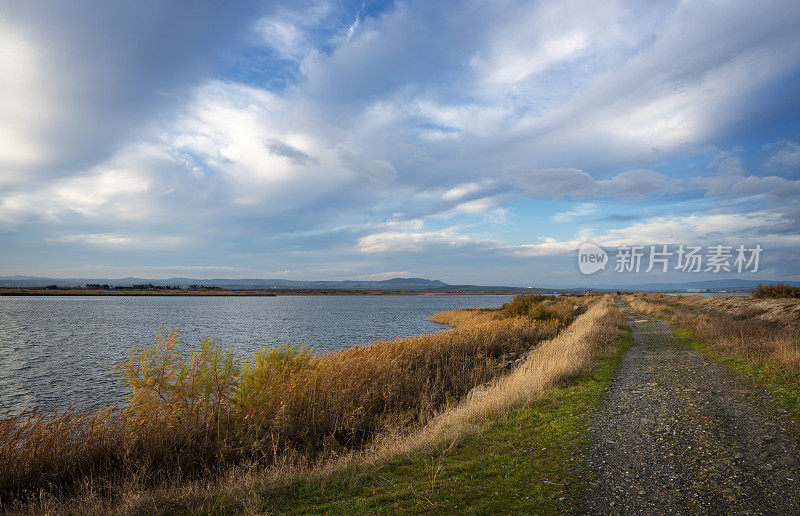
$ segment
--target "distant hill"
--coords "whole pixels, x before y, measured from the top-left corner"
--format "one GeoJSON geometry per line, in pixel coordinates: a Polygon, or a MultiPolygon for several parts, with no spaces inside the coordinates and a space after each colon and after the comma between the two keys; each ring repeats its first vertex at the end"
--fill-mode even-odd
{"type": "Polygon", "coordinates": [[[184,288],[192,285],[215,286],[227,289],[267,289],[271,288],[290,289],[378,290],[384,291],[399,290],[413,290],[433,292],[442,291],[486,292],[530,291],[539,289],[525,289],[521,287],[462,285],[450,285],[441,281],[421,278],[396,278],[378,281],[345,280],[341,281],[301,281],[281,279],[197,279],[177,277],[162,279],[137,278],[133,277],[112,279],[104,278],[54,278],[29,276],[0,277],[0,287],[37,288],[52,285],[63,287],[82,287],[88,284],[108,284],[112,286],[128,286],[149,283],[158,286],[176,285],[184,288]]]}
{"type": "MultiPolygon", "coordinates": [[[[9,276],[0,278],[0,287],[38,288],[50,285],[57,285],[61,287],[81,287],[91,283],[108,284],[112,286],[127,286],[150,283],[159,286],[178,286],[185,288],[191,285],[214,286],[226,289],[311,289],[403,291],[438,292],[538,292],[600,290],[675,291],[684,291],[688,289],[718,289],[734,291],[747,291],[759,284],[775,282],[760,280],[746,280],[735,278],[689,282],[663,283],[648,283],[633,285],[588,285],[584,287],[557,287],[537,288],[513,286],[463,285],[454,285],[435,280],[420,278],[395,278],[378,281],[348,280],[338,281],[302,281],[282,279],[197,279],[178,277],[163,279],[152,279],[132,277],[111,279],[105,278],[54,278],[31,276],[9,276]]],[[[784,282],[793,286],[800,286],[800,281],[784,282]]]]}

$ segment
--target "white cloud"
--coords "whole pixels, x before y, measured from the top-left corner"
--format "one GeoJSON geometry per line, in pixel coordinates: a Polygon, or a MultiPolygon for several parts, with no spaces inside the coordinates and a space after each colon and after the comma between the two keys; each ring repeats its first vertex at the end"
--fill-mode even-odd
{"type": "Polygon", "coordinates": [[[0,75],[3,79],[0,83],[0,184],[21,182],[27,174],[20,173],[34,166],[46,164],[52,157],[52,151],[39,136],[43,130],[59,113],[57,90],[50,88],[47,74],[50,64],[34,38],[0,18],[0,75]]]}
{"type": "MultiPolygon", "coordinates": [[[[745,198],[752,196],[762,195],[772,199],[791,199],[800,195],[800,180],[793,180],[774,175],[766,176],[746,175],[739,156],[726,152],[719,152],[708,166],[718,170],[717,175],[695,177],[690,182],[690,186],[696,188],[704,190],[706,198],[712,198],[724,196],[745,198]]],[[[791,163],[792,149],[791,145],[783,145],[778,151],[771,156],[769,163],[773,158],[780,157],[784,165],[791,163]]]]}
{"type": "Polygon", "coordinates": [[[349,279],[364,281],[380,281],[402,277],[420,277],[420,274],[404,270],[399,271],[383,272],[353,276],[349,279]]]}
{"type": "MultiPolygon", "coordinates": [[[[586,33],[578,30],[563,34],[559,34],[524,48],[508,48],[507,46],[495,47],[490,58],[475,57],[469,62],[483,81],[494,84],[506,84],[515,83],[531,75],[545,70],[561,61],[575,57],[589,46],[589,39],[586,33]]],[[[519,45],[523,42],[514,41],[514,46],[519,45]]]]}
{"type": "MultiPolygon", "coordinates": [[[[162,136],[165,146],[194,157],[203,167],[221,178],[232,201],[243,206],[261,206],[266,212],[276,212],[314,202],[327,193],[351,180],[354,174],[339,165],[338,152],[320,139],[319,131],[312,128],[313,122],[304,111],[304,107],[267,91],[234,83],[212,81],[198,88],[193,102],[171,130],[162,136]]],[[[367,162],[367,172],[387,174],[388,164],[367,162]]]]}
{"type": "Polygon", "coordinates": [[[669,216],[649,218],[628,226],[599,233],[591,229],[583,229],[575,239],[563,240],[545,236],[540,243],[523,245],[513,249],[512,253],[521,256],[546,256],[567,254],[577,250],[581,243],[588,241],[604,247],[615,247],[625,245],[634,245],[728,243],[729,244],[770,243],[774,245],[796,245],[798,238],[794,235],[780,234],[777,229],[791,227],[795,221],[786,219],[782,214],[776,211],[758,211],[745,213],[709,214],[694,214],[686,216],[669,216]]]}
{"type": "Polygon", "coordinates": [[[73,212],[86,216],[114,216],[137,219],[142,217],[144,203],[136,203],[140,196],[150,190],[150,180],[140,173],[119,163],[120,168],[113,167],[113,161],[110,168],[98,167],[82,175],[58,180],[51,185],[38,190],[12,193],[0,198],[0,221],[4,220],[9,222],[18,221],[22,218],[44,216],[54,220],[73,212]]]}
{"type": "Polygon", "coordinates": [[[391,163],[385,160],[370,159],[366,159],[352,153],[344,151],[339,153],[339,160],[343,167],[348,170],[360,175],[366,176],[373,179],[387,181],[393,179],[397,176],[397,171],[391,163]]]}
{"type": "Polygon", "coordinates": [[[800,167],[800,144],[793,141],[786,141],[768,158],[766,165],[770,168],[781,168],[794,169],[800,167]]]}
{"type": "Polygon", "coordinates": [[[522,170],[518,171],[519,180],[525,188],[528,195],[535,198],[544,197],[582,199],[605,197],[624,198],[637,198],[652,195],[660,195],[679,192],[682,188],[682,181],[650,170],[631,170],[620,173],[608,179],[596,180],[589,174],[581,170],[572,168],[553,168],[526,171],[522,170]]]}
{"type": "Polygon", "coordinates": [[[420,251],[432,246],[457,247],[463,246],[476,242],[474,238],[451,229],[437,231],[399,232],[383,232],[370,234],[359,239],[357,246],[358,250],[365,253],[412,252],[420,251]]]}
{"type": "Polygon", "coordinates": [[[304,6],[302,12],[290,9],[279,9],[277,13],[273,13],[258,20],[255,26],[255,33],[261,37],[265,44],[283,58],[299,61],[316,52],[313,41],[310,36],[309,31],[321,23],[333,11],[329,2],[318,2],[311,6],[304,6]]]}
{"type": "Polygon", "coordinates": [[[151,235],[129,235],[117,233],[91,233],[89,234],[74,234],[56,238],[54,241],[62,243],[76,243],[91,246],[104,248],[109,250],[140,249],[157,249],[172,248],[179,249],[188,242],[187,238],[179,236],[151,235]]]}
{"type": "Polygon", "coordinates": [[[279,17],[272,17],[260,20],[256,27],[256,31],[264,40],[264,42],[277,52],[281,56],[294,59],[304,56],[310,49],[309,43],[302,30],[289,20],[282,19],[279,17]]]}
{"type": "Polygon", "coordinates": [[[150,188],[148,180],[135,172],[127,170],[108,170],[87,176],[71,178],[55,186],[52,190],[52,197],[67,209],[85,214],[90,213],[105,204],[112,201],[116,197],[123,194],[135,194],[145,192],[150,188]]]}
{"type": "Polygon", "coordinates": [[[597,204],[593,203],[583,203],[575,206],[569,210],[557,213],[550,217],[550,221],[562,223],[574,221],[574,219],[584,217],[597,211],[597,204]]]}
{"type": "Polygon", "coordinates": [[[165,278],[179,276],[194,278],[234,278],[251,277],[260,273],[260,271],[237,266],[221,265],[146,265],[124,266],[88,264],[84,267],[70,270],[66,275],[72,277],[104,277],[108,278],[130,276],[148,278],[165,278]]]}
{"type": "Polygon", "coordinates": [[[604,54],[611,54],[630,47],[641,39],[652,23],[649,13],[639,13],[635,23],[629,10],[617,3],[574,1],[547,3],[519,3],[508,9],[492,12],[489,16],[494,15],[493,23],[487,30],[488,35],[486,48],[480,50],[469,60],[479,82],[492,86],[513,86],[556,68],[563,68],[580,59],[590,56],[599,62],[604,54]]]}
{"type": "Polygon", "coordinates": [[[658,28],[651,34],[652,44],[640,46],[634,54],[610,67],[584,78],[572,96],[562,104],[547,110],[535,110],[520,121],[518,130],[535,134],[538,148],[560,156],[572,155],[578,147],[588,153],[645,158],[710,142],[759,109],[752,97],[761,90],[800,65],[800,43],[788,27],[799,18],[796,10],[779,8],[766,10],[756,3],[740,3],[735,10],[716,3],[681,2],[673,12],[661,19],[658,28]]]}
{"type": "MultiPolygon", "coordinates": [[[[462,10],[434,2],[410,1],[370,7],[370,15],[330,2],[268,5],[269,14],[242,11],[242,20],[226,24],[227,39],[202,38],[202,23],[237,9],[229,6],[189,23],[175,15],[167,33],[142,46],[136,19],[160,19],[133,3],[107,11],[121,20],[93,27],[94,14],[75,7],[34,12],[26,24],[14,14],[0,23],[0,142],[0,219],[3,228],[42,242],[67,233],[75,246],[129,246],[139,234],[187,234],[223,263],[230,255],[256,260],[307,259],[322,248],[379,254],[393,248],[421,253],[451,249],[518,249],[480,235],[491,231],[509,241],[532,237],[529,226],[518,236],[490,224],[506,221],[515,228],[515,204],[538,209],[548,199],[617,199],[665,213],[673,202],[696,203],[698,219],[643,219],[642,225],[591,233],[614,243],[634,236],[668,238],[689,227],[689,235],[722,227],[735,236],[768,229],[756,218],[732,219],[705,214],[730,200],[747,204],[748,213],[770,212],[772,203],[800,197],[799,180],[746,172],[738,155],[719,153],[711,166],[718,175],[682,181],[700,148],[723,147],[729,134],[741,134],[767,90],[776,106],[794,102],[786,90],[772,90],[800,69],[800,43],[795,34],[800,11],[791,1],[766,8],[756,2],[652,4],[621,2],[477,2],[462,10]],[[457,215],[476,226],[430,231],[425,228],[457,215]],[[697,199],[697,189],[706,190],[708,199],[697,199]],[[209,78],[210,69],[230,74],[209,78]],[[254,45],[235,49],[228,41],[254,45]]],[[[776,174],[800,164],[798,143],[784,140],[769,148],[765,166],[776,174]]],[[[551,217],[553,222],[574,222],[611,202],[580,203],[551,217]]],[[[577,239],[546,238],[522,249],[528,253],[551,254],[572,247],[577,239]]],[[[377,270],[415,269],[413,263],[383,263],[377,270]]],[[[295,271],[321,270],[302,263],[295,271]]],[[[354,267],[345,273],[371,273],[354,267]]],[[[786,228],[786,217],[773,224],[786,228]]]]}
{"type": "MultiPolygon", "coordinates": [[[[436,131],[433,140],[445,140],[454,138],[461,133],[468,133],[480,135],[490,135],[494,132],[502,129],[503,124],[514,114],[509,108],[503,106],[475,104],[461,104],[455,105],[436,102],[425,99],[418,99],[406,103],[398,111],[405,114],[413,113],[443,128],[436,131]]],[[[430,139],[430,128],[427,133],[430,139]]]]}
{"type": "Polygon", "coordinates": [[[445,191],[441,194],[441,198],[445,200],[458,200],[475,193],[482,191],[488,186],[492,184],[492,180],[482,180],[484,181],[476,182],[464,183],[445,191]]]}

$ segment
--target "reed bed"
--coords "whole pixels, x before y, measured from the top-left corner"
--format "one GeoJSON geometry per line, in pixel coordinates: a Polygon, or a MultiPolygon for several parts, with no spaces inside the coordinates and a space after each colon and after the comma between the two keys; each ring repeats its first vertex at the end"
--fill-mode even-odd
{"type": "Polygon", "coordinates": [[[383,434],[398,434],[423,425],[443,409],[458,403],[474,386],[492,380],[502,372],[497,358],[506,353],[524,351],[556,336],[576,312],[571,302],[548,302],[548,310],[565,316],[548,318],[500,317],[467,324],[467,317],[453,330],[420,336],[383,341],[318,355],[305,347],[288,345],[264,349],[243,362],[209,338],[197,353],[186,355],[180,351],[178,332],[159,330],[154,345],[133,349],[128,358],[116,366],[117,373],[130,385],[132,394],[127,405],[90,412],[71,410],[50,414],[34,411],[0,420],[0,503],[2,508],[21,507],[30,499],[66,499],[80,492],[106,500],[115,498],[130,484],[140,486],[176,485],[217,478],[247,465],[315,464],[365,446],[383,434]]]}
{"type": "Polygon", "coordinates": [[[498,320],[515,317],[521,317],[529,319],[542,321],[555,320],[563,323],[572,319],[580,308],[584,300],[579,297],[567,296],[556,297],[551,295],[530,294],[515,296],[512,300],[504,304],[499,308],[484,308],[478,309],[470,308],[449,310],[435,314],[429,319],[434,322],[455,327],[460,327],[478,324],[493,320],[498,320]]]}
{"type": "Polygon", "coordinates": [[[498,319],[499,313],[499,309],[495,308],[460,308],[437,313],[430,317],[431,321],[436,323],[443,324],[453,327],[461,327],[479,324],[498,319]]]}
{"type": "Polygon", "coordinates": [[[464,398],[454,405],[442,409],[424,425],[413,428],[408,432],[393,432],[384,434],[363,449],[351,451],[331,461],[308,468],[284,466],[257,473],[233,477],[212,486],[196,486],[174,491],[166,491],[160,494],[162,500],[191,497],[206,498],[224,494],[232,500],[236,500],[244,507],[252,506],[255,514],[259,506],[250,498],[254,486],[267,492],[271,486],[285,485],[288,481],[321,479],[338,472],[379,465],[404,454],[422,452],[432,454],[441,453],[454,446],[464,437],[483,428],[491,418],[511,409],[535,402],[551,388],[566,383],[589,368],[601,353],[616,344],[625,320],[610,296],[572,299],[583,304],[580,315],[555,337],[542,342],[531,351],[523,364],[506,375],[498,376],[488,382],[483,395],[464,398]]]}
{"type": "Polygon", "coordinates": [[[737,356],[768,364],[777,369],[793,373],[800,371],[800,328],[794,322],[793,318],[777,320],[769,320],[762,317],[766,313],[759,307],[748,307],[754,300],[740,296],[730,296],[741,298],[728,301],[731,305],[724,300],[709,303],[700,299],[690,299],[698,296],[680,296],[676,299],[661,295],[636,295],[628,297],[631,308],[637,311],[671,320],[690,332],[694,338],[708,345],[712,350],[727,355],[737,356]]]}
{"type": "Polygon", "coordinates": [[[777,283],[773,284],[760,284],[750,292],[756,298],[800,298],[800,287],[796,287],[781,283],[777,283]]]}
{"type": "Polygon", "coordinates": [[[788,298],[757,298],[740,295],[720,296],[672,295],[649,293],[640,295],[641,298],[651,302],[672,306],[691,313],[704,313],[724,315],[728,315],[736,319],[746,319],[753,318],[771,322],[800,326],[800,300],[788,298]]]}

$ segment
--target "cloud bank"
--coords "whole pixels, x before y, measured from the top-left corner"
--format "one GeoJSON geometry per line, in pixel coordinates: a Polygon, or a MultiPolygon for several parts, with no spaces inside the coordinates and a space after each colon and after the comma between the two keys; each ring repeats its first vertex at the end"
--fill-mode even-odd
{"type": "MultiPolygon", "coordinates": [[[[453,282],[525,284],[550,278],[548,256],[567,256],[587,237],[612,246],[623,242],[670,243],[678,239],[759,241],[771,246],[775,278],[794,278],[800,196],[800,138],[795,121],[800,101],[793,86],[800,68],[799,9],[795,2],[672,3],[586,2],[431,3],[412,0],[403,3],[335,2],[212,4],[142,2],[121,6],[86,0],[61,7],[35,2],[3,5],[0,23],[0,106],[0,235],[6,243],[0,274],[78,275],[92,266],[116,270],[191,270],[204,274],[286,275],[300,279],[370,277],[401,270],[453,282]]],[[[559,269],[563,281],[580,282],[571,263],[559,269]]]]}

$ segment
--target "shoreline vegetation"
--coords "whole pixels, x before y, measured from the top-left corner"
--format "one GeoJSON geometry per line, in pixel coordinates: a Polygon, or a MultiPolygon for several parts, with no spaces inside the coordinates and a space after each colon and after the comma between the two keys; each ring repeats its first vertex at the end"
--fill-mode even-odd
{"type": "Polygon", "coordinates": [[[233,497],[249,496],[246,489],[276,487],[290,480],[318,478],[347,467],[373,464],[437,443],[458,438],[480,427],[480,419],[532,400],[546,389],[585,370],[602,350],[619,336],[622,318],[609,296],[553,296],[523,295],[494,310],[455,310],[435,316],[455,328],[451,330],[361,346],[319,355],[304,347],[284,346],[261,350],[243,362],[209,338],[198,353],[184,357],[175,347],[179,334],[160,330],[155,345],[135,349],[116,368],[132,388],[129,404],[88,413],[69,411],[52,414],[30,412],[0,421],[0,479],[2,508],[27,512],[93,512],[126,511],[147,506],[149,500],[171,500],[185,496],[214,496],[222,491],[233,497]],[[517,357],[510,367],[508,357],[517,357]]]}

